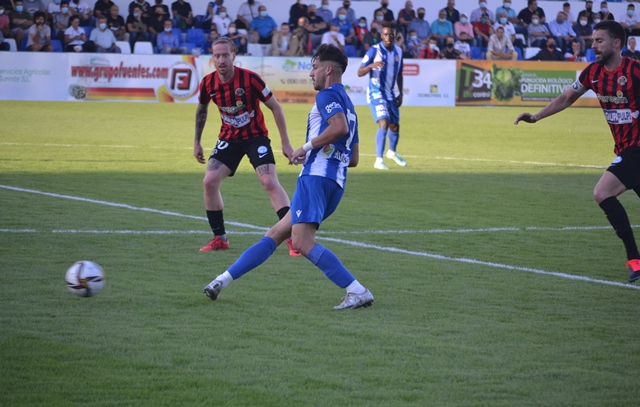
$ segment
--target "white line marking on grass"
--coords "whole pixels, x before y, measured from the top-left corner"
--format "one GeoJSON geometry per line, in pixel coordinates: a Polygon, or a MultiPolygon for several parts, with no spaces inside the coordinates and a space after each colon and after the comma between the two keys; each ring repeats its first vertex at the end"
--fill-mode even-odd
{"type": "MultiPolygon", "coordinates": [[[[211,231],[199,230],[148,230],[144,231],[138,230],[92,230],[64,229],[45,230],[27,229],[6,229],[0,228],[0,233],[12,233],[16,234],[25,233],[33,233],[42,234],[46,233],[57,234],[110,234],[133,235],[211,235],[211,231]]],[[[264,231],[250,231],[248,232],[234,231],[227,232],[236,235],[264,235],[264,231]]]]}
{"type": "MultiPolygon", "coordinates": [[[[193,219],[198,220],[207,220],[206,217],[183,214],[175,212],[159,210],[151,208],[142,207],[138,207],[126,204],[117,203],[80,197],[58,194],[35,190],[13,187],[12,186],[0,185],[0,188],[11,190],[19,192],[24,192],[47,196],[97,204],[114,207],[122,208],[131,210],[147,212],[166,215],[193,219]]],[[[269,229],[267,228],[236,222],[225,222],[228,224],[240,227],[265,231],[269,229]]]]}
{"type": "MultiPolygon", "coordinates": [[[[508,160],[474,158],[442,157],[438,156],[434,157],[425,157],[413,155],[403,155],[403,157],[412,158],[420,158],[453,161],[489,162],[528,165],[543,166],[566,167],[602,169],[609,168],[605,166],[582,164],[566,164],[546,162],[508,160]]],[[[27,143],[5,142],[0,145],[15,146],[28,146],[51,147],[82,147],[136,149],[166,149],[191,150],[191,147],[159,146],[144,146],[122,145],[103,145],[81,144],[67,144],[45,143],[27,143]]],[[[368,157],[375,157],[375,154],[368,154],[360,153],[361,156],[368,157]]],[[[277,153],[282,151],[273,149],[277,153]]]]}
{"type": "MultiPolygon", "coordinates": [[[[464,229],[434,229],[412,230],[371,230],[349,231],[335,231],[327,232],[319,231],[318,234],[349,234],[353,235],[370,234],[444,234],[451,233],[456,234],[498,232],[510,232],[533,231],[580,231],[603,230],[611,229],[611,226],[589,226],[545,227],[529,226],[527,227],[504,227],[486,228],[464,229]]],[[[640,225],[632,225],[632,228],[638,228],[640,225]]]]}
{"type": "MultiPolygon", "coordinates": [[[[522,271],[563,278],[620,287],[636,289],[640,289],[639,286],[606,280],[594,279],[589,277],[549,271],[525,267],[514,266],[510,265],[465,258],[447,256],[425,252],[412,251],[398,248],[374,245],[361,242],[328,237],[318,236],[318,240],[325,240],[357,247],[376,250],[384,252],[391,252],[448,261],[452,261],[518,271],[522,271]]],[[[21,192],[25,192],[77,201],[99,204],[114,207],[180,217],[202,220],[206,218],[169,211],[156,210],[151,208],[137,207],[129,205],[66,195],[52,193],[35,190],[0,185],[0,188],[21,192]]],[[[231,222],[227,223],[258,230],[266,230],[268,229],[253,225],[231,222]]]]}

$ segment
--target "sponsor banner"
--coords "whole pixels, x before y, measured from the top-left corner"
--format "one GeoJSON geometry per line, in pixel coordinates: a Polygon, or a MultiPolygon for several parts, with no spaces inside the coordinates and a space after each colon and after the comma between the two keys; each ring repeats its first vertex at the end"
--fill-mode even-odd
{"type": "MultiPolygon", "coordinates": [[[[237,56],[234,65],[251,70],[259,74],[282,103],[313,103],[315,99],[315,93],[311,79],[309,75],[312,63],[310,58],[271,57],[258,58],[237,56]]],[[[404,106],[455,106],[455,61],[405,60],[403,74],[404,106]]],[[[347,70],[343,75],[343,84],[354,105],[366,105],[366,95],[368,83],[368,75],[358,77],[357,72],[361,62],[361,58],[349,58],[347,70]]],[[[201,58],[201,70],[204,76],[215,69],[210,57],[205,56],[201,58]]]]}
{"type": "Polygon", "coordinates": [[[200,63],[195,56],[167,56],[69,53],[68,58],[66,100],[91,101],[132,101],[155,102],[197,102],[198,87],[200,79],[200,63]]]}
{"type": "Polygon", "coordinates": [[[21,100],[42,101],[65,100],[66,90],[66,75],[67,57],[64,53],[2,52],[4,56],[0,58],[0,100],[21,100]]]}
{"type": "MultiPolygon", "coordinates": [[[[580,73],[588,64],[584,63],[556,62],[502,61],[498,64],[494,61],[466,61],[457,61],[456,87],[455,94],[456,105],[538,106],[544,106],[561,94],[576,81],[580,73]]],[[[589,91],[573,105],[576,106],[600,106],[593,92],[589,91]]]]}

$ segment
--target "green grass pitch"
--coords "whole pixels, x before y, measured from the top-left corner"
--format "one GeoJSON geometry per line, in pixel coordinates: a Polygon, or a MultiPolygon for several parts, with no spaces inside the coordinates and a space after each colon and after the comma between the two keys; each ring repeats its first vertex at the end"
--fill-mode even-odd
{"type": "MultiPolygon", "coordinates": [[[[236,176],[224,182],[222,189],[231,250],[200,254],[197,249],[210,238],[202,201],[203,167],[192,156],[195,105],[155,104],[0,102],[0,406],[406,406],[637,406],[640,394],[637,383],[640,291],[626,284],[624,248],[591,196],[593,187],[614,156],[612,138],[599,109],[570,109],[535,125],[512,125],[521,108],[402,108],[400,152],[410,164],[383,172],[373,170],[375,127],[367,106],[359,107],[361,165],[350,171],[345,196],[337,212],[321,226],[319,237],[376,297],[372,308],[334,312],[343,293],[305,258],[292,258],[282,246],[265,264],[230,285],[214,303],[202,295],[202,287],[229,265],[278,219],[249,164],[244,161],[236,176]],[[80,259],[94,260],[106,270],[106,287],[96,298],[75,297],[65,288],[64,273],[71,264],[80,259]]],[[[299,168],[286,165],[271,113],[264,111],[277,155],[279,179],[289,194],[293,192],[299,168]]],[[[293,148],[303,144],[309,106],[284,105],[293,148]]],[[[633,224],[640,224],[640,200],[631,192],[620,197],[633,224]]],[[[202,144],[212,150],[220,120],[212,107],[202,144]]]]}

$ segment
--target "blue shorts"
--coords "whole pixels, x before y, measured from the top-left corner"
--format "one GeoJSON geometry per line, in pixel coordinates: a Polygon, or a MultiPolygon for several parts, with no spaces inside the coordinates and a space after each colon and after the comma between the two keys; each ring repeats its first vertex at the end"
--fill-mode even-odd
{"type": "Polygon", "coordinates": [[[324,177],[307,175],[299,177],[295,191],[293,195],[290,211],[292,216],[292,224],[303,223],[315,223],[319,226],[323,220],[330,216],[335,210],[340,202],[343,195],[344,191],[335,181],[324,177]]]}
{"type": "Polygon", "coordinates": [[[373,99],[369,105],[373,116],[376,123],[381,119],[388,119],[390,124],[399,124],[399,108],[396,106],[395,101],[389,101],[381,98],[379,99],[373,99]]]}

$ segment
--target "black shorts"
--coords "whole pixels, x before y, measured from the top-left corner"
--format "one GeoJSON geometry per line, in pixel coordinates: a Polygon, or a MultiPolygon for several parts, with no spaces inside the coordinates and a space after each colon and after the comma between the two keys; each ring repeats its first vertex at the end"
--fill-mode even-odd
{"type": "Polygon", "coordinates": [[[607,170],[617,177],[627,189],[632,189],[640,184],[640,147],[632,146],[622,150],[607,170]]]}
{"type": "Polygon", "coordinates": [[[210,159],[215,159],[227,166],[231,171],[230,177],[234,175],[243,157],[247,155],[254,169],[265,164],[275,164],[275,158],[270,145],[270,139],[265,137],[256,138],[244,141],[233,141],[228,142],[223,140],[218,140],[217,144],[209,158],[210,159]]]}

